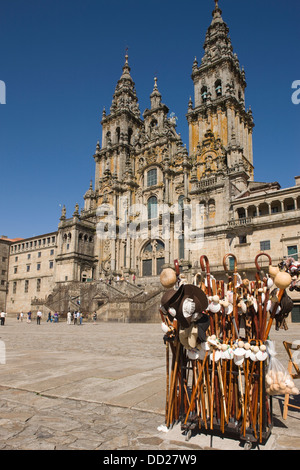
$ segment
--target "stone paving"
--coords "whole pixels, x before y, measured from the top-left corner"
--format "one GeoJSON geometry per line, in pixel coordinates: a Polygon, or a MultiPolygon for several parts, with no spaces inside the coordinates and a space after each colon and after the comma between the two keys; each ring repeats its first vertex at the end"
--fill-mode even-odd
{"type": "MultiPolygon", "coordinates": [[[[196,435],[187,442],[178,425],[166,433],[158,431],[158,427],[164,423],[165,393],[165,351],[160,324],[97,323],[85,322],[81,325],[68,325],[64,320],[52,325],[43,320],[41,324],[20,322],[13,318],[8,317],[4,326],[0,326],[0,345],[2,352],[0,367],[0,449],[7,450],[176,450],[194,451],[204,449],[242,449],[239,441],[196,435]],[[5,347],[5,362],[2,356],[5,347]]],[[[289,409],[287,420],[282,419],[282,407],[283,397],[274,397],[274,427],[267,444],[258,448],[265,450],[294,450],[300,448],[299,410],[289,409]]],[[[300,340],[300,324],[291,324],[288,331],[271,329],[271,339],[275,340],[279,359],[287,366],[287,356],[282,344],[283,340],[291,341],[300,340]]],[[[294,403],[300,405],[299,396],[294,399],[294,403]]],[[[299,388],[300,381],[295,381],[299,388]]]]}

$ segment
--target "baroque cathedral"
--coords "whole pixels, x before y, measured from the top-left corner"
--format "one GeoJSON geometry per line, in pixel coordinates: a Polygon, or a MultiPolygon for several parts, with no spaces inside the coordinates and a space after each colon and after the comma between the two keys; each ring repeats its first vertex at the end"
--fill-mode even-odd
{"type": "MultiPolygon", "coordinates": [[[[191,77],[194,85],[194,96],[189,101],[186,115],[189,132],[189,152],[176,131],[176,121],[163,101],[156,79],[150,98],[150,107],[141,114],[127,53],[120,78],[117,82],[109,112],[102,110],[102,140],[97,143],[94,157],[95,165],[95,180],[84,195],[84,207],[80,210],[78,203],[71,217],[67,217],[64,207],[56,233],[44,236],[46,243],[41,245],[34,239],[11,241],[8,275],[9,290],[7,311],[32,307],[34,298],[40,306],[43,298],[48,299],[44,304],[51,308],[49,300],[57,286],[64,286],[125,278],[129,282],[125,291],[132,289],[133,296],[139,295],[138,288],[159,288],[159,275],[163,267],[174,266],[174,260],[178,259],[180,268],[191,282],[199,270],[199,258],[203,253],[209,258],[211,272],[218,278],[224,275],[222,261],[225,253],[235,253],[240,271],[248,274],[255,271],[254,259],[259,252],[264,251],[272,256],[274,265],[289,255],[297,258],[299,249],[300,195],[300,178],[295,176],[295,187],[282,189],[278,182],[255,182],[254,175],[252,137],[254,125],[252,110],[245,107],[246,75],[232,46],[228,27],[224,20],[217,0],[216,0],[211,23],[206,33],[202,61],[193,61],[191,77]],[[14,259],[32,249],[32,254],[47,247],[53,250],[53,261],[51,273],[45,260],[44,275],[25,272],[20,276],[14,259]],[[40,279],[40,290],[36,293],[36,279],[40,279]],[[27,290],[26,294],[21,283],[27,279],[27,290]]],[[[98,308],[102,306],[101,294],[97,290],[98,308]]],[[[92,308],[98,310],[95,302],[92,308]]],[[[119,285],[113,287],[118,291],[119,285]]]]}

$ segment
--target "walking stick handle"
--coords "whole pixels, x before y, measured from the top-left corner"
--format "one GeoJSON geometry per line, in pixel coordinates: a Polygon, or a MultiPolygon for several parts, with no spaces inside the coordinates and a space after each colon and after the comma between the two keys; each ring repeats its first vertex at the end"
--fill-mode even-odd
{"type": "Polygon", "coordinates": [[[261,253],[260,253],[256,256],[255,261],[255,265],[257,269],[258,272],[262,271],[261,270],[261,268],[258,263],[258,259],[262,256],[266,256],[269,260],[269,265],[272,265],[272,260],[269,254],[263,252],[261,253]]]}
{"type": "Polygon", "coordinates": [[[226,260],[230,257],[234,259],[234,273],[238,272],[237,271],[237,260],[234,254],[230,253],[229,253],[225,255],[223,259],[223,266],[225,271],[228,272],[226,260]]]}

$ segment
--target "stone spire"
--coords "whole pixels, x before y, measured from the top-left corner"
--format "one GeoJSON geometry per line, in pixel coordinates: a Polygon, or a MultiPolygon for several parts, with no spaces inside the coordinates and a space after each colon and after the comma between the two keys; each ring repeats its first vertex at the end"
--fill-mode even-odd
{"type": "Polygon", "coordinates": [[[124,111],[130,111],[136,118],[140,118],[140,113],[137,95],[136,97],[135,84],[130,73],[131,69],[129,65],[127,52],[126,51],[125,59],[125,63],[122,69],[122,74],[120,78],[117,83],[111,106],[110,111],[111,116],[118,113],[122,113],[124,111]]]}
{"type": "Polygon", "coordinates": [[[161,95],[159,91],[158,92],[157,81],[157,77],[155,77],[154,80],[154,88],[150,96],[151,105],[151,109],[158,108],[161,103],[161,95]]]}

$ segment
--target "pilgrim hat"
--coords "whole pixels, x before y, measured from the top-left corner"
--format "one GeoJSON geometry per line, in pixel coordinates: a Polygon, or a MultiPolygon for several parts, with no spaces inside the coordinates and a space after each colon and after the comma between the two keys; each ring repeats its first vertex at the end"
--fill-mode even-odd
{"type": "Polygon", "coordinates": [[[169,297],[166,301],[162,302],[162,305],[168,313],[171,307],[173,313],[176,312],[176,317],[179,322],[181,328],[187,328],[189,327],[192,314],[195,313],[201,314],[206,309],[208,305],[208,301],[206,296],[204,292],[198,287],[190,284],[182,284],[179,288],[174,294],[175,295],[169,297]],[[189,298],[194,304],[194,308],[192,312],[187,312],[185,308],[186,304],[185,303],[189,298]]]}

